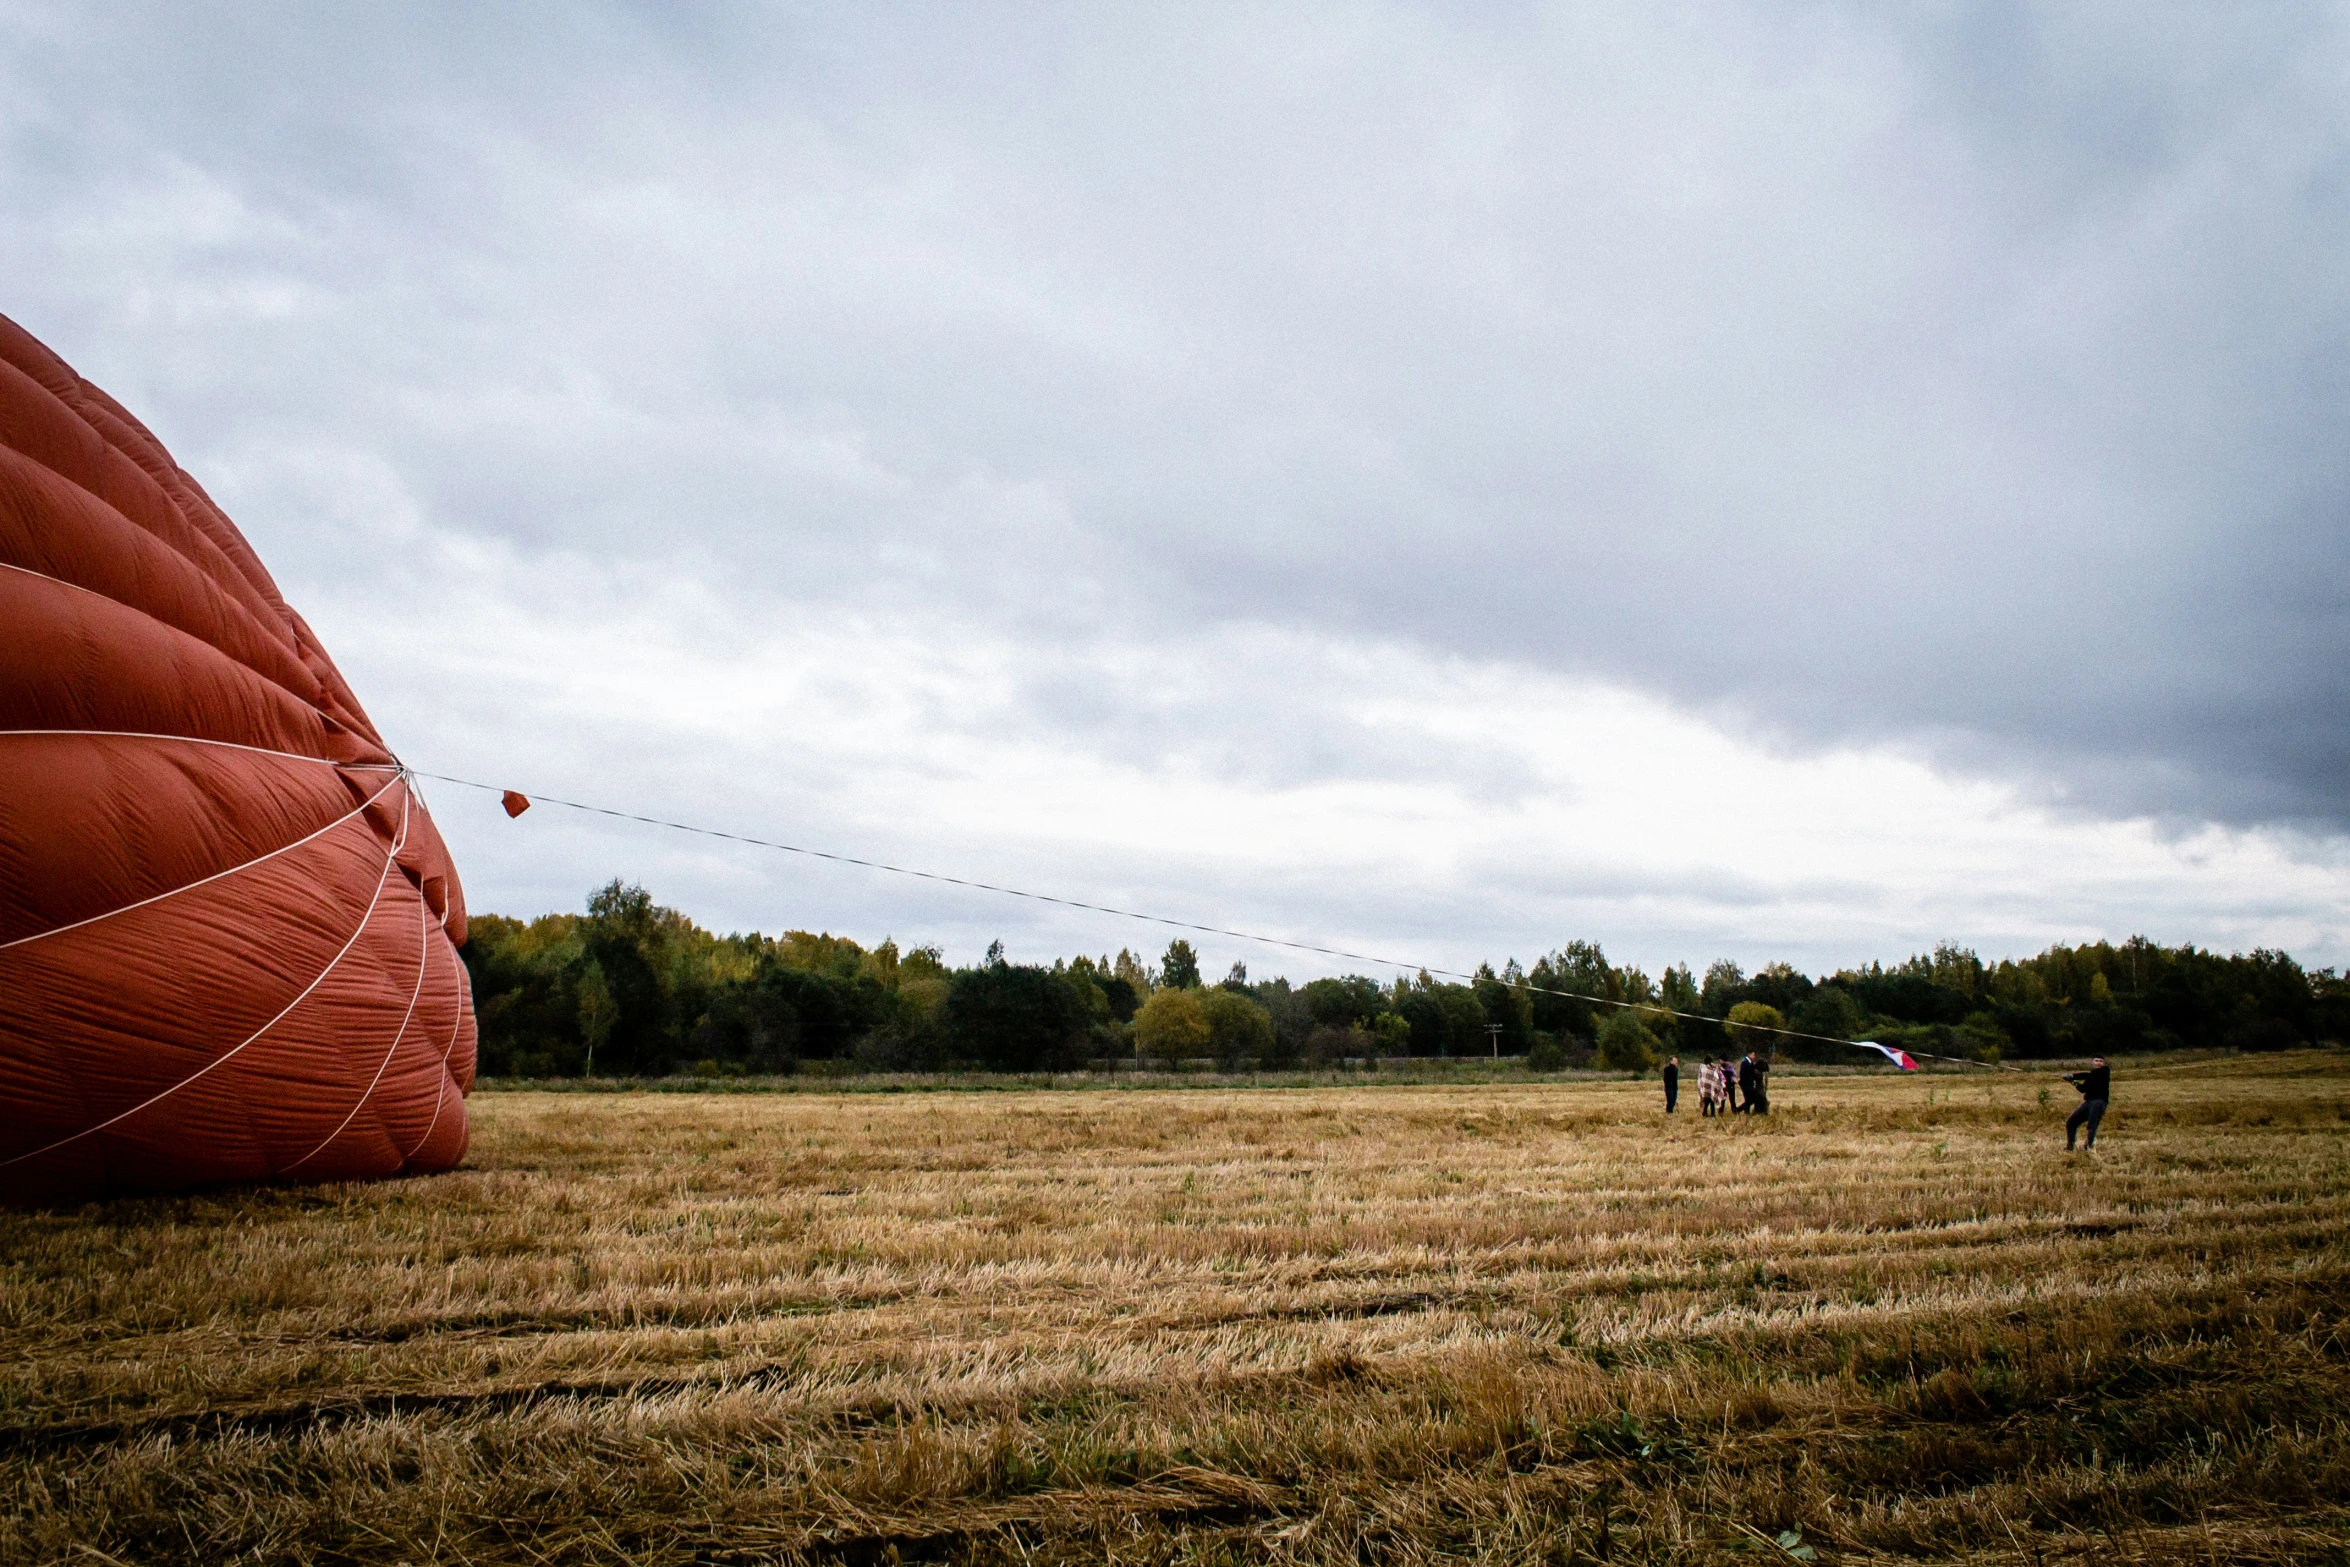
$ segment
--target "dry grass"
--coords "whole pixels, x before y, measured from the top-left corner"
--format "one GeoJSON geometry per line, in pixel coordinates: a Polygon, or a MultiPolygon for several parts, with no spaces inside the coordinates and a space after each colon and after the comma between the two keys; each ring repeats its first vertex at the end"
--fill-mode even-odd
{"type": "Polygon", "coordinates": [[[1786,1561],[1782,1530],[1823,1561],[2348,1561],[2350,1068],[2332,1055],[2124,1070],[2102,1148],[2068,1160],[2058,1121],[2074,1096],[2049,1077],[1787,1080],[1769,1122],[1661,1120],[1648,1086],[1605,1084],[1162,1093],[479,1097],[471,1168],[431,1180],[110,1205],[76,1214],[1,1215],[0,1560],[36,1562],[1343,1561],[1786,1561]]]}

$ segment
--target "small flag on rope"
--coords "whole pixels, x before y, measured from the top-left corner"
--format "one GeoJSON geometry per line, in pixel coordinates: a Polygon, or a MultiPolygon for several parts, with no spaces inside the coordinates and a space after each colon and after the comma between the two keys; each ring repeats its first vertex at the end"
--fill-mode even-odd
{"type": "Polygon", "coordinates": [[[502,805],[507,815],[511,818],[519,817],[522,813],[530,808],[531,802],[525,795],[513,790],[505,790],[502,797],[502,805]]]}
{"type": "Polygon", "coordinates": [[[1907,1052],[1870,1040],[1851,1041],[1857,1047],[1873,1049],[1883,1055],[1902,1070],[1908,1072],[1919,1070],[1918,1064],[1907,1052]]]}

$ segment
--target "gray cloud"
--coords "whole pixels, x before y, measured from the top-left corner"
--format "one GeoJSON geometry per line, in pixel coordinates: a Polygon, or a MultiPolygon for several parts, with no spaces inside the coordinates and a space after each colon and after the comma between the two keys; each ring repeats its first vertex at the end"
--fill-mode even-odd
{"type": "Polygon", "coordinates": [[[665,7],[0,9],[0,266],[10,311],[152,420],[293,579],[328,581],[386,517],[546,559],[572,554],[659,566],[754,617],[842,608],[980,622],[1059,654],[1021,685],[1019,718],[1131,759],[1192,757],[1275,782],[1409,773],[1414,749],[1330,715],[1221,713],[1176,651],[1205,628],[1265,625],[1628,683],[1791,750],[1893,739],[2084,811],[2350,825],[2350,622],[2333,562],[2350,523],[2350,27],[2340,6],[1868,6],[1721,4],[1696,10],[1346,6],[1140,18],[1077,10],[665,7]],[[1148,669],[1089,679],[1086,650],[1110,641],[1169,650],[1158,699],[1148,669]]]}

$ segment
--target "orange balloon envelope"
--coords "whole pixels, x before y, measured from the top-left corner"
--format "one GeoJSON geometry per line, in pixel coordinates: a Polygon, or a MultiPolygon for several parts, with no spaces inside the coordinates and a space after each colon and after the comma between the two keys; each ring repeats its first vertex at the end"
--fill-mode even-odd
{"type": "Polygon", "coordinates": [[[0,317],[0,1199],[49,1204],[230,1181],[350,1179],[449,1169],[464,1156],[475,1047],[460,884],[420,796],[301,617],[288,607],[245,539],[145,428],[6,317],[0,317]]]}

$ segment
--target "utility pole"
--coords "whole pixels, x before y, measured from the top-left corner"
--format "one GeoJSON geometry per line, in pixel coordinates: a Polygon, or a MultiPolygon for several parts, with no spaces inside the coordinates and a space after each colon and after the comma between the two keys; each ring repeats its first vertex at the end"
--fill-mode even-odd
{"type": "Polygon", "coordinates": [[[1498,1043],[1503,1025],[1488,1022],[1485,1028],[1489,1035],[1492,1042],[1492,1058],[1498,1061],[1498,1043]]]}

